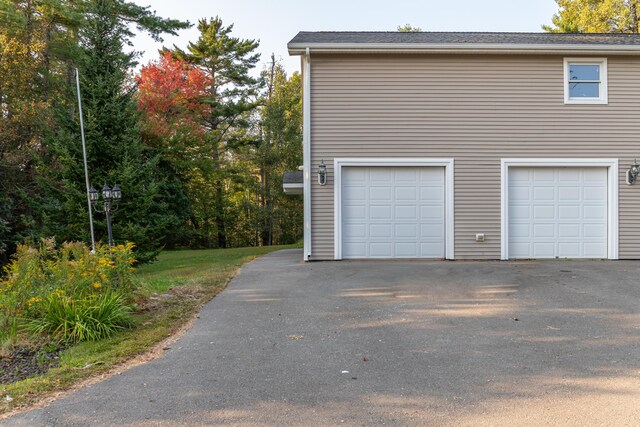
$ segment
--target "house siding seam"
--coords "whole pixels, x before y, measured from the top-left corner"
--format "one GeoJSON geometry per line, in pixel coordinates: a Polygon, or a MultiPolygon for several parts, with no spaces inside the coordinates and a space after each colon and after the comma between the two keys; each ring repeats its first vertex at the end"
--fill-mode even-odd
{"type": "Polygon", "coordinates": [[[338,157],[444,157],[455,159],[455,259],[500,259],[500,158],[616,158],[620,160],[619,183],[619,258],[624,259],[640,258],[640,187],[625,185],[624,173],[633,159],[640,156],[640,146],[637,141],[640,130],[640,57],[608,56],[608,75],[609,103],[605,105],[564,105],[563,56],[506,55],[312,55],[314,65],[311,83],[311,160],[312,170],[322,159],[328,166],[328,183],[322,187],[312,178],[312,260],[334,259],[333,190],[333,158],[338,157]],[[475,242],[475,233],[485,233],[485,242],[475,242]]]}

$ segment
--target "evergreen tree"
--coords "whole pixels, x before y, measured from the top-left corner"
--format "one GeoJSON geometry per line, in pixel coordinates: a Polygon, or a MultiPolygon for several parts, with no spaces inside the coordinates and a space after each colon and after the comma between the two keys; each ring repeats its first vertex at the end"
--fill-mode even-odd
{"type": "MultiPolygon", "coordinates": [[[[213,198],[208,196],[212,183],[204,178],[203,171],[210,171],[212,162],[211,150],[207,142],[207,131],[202,125],[204,118],[210,114],[210,107],[204,102],[210,85],[207,77],[202,70],[187,62],[177,58],[169,51],[165,51],[159,60],[144,66],[136,78],[138,107],[141,112],[143,142],[158,151],[173,169],[189,195],[190,206],[196,206],[199,212],[208,212],[213,198]]],[[[207,246],[209,241],[209,233],[200,227],[201,223],[193,209],[189,209],[189,232],[184,232],[179,244],[195,247],[207,246]]]]}
{"type": "MultiPolygon", "coordinates": [[[[181,228],[186,221],[188,208],[184,191],[175,175],[158,154],[143,145],[140,136],[138,111],[133,96],[135,87],[129,79],[128,72],[135,62],[136,53],[124,53],[124,46],[132,35],[126,23],[133,20],[156,36],[160,31],[183,26],[151,15],[143,8],[117,0],[90,0],[86,5],[84,23],[79,32],[81,54],[78,66],[80,72],[90,180],[100,190],[103,184],[119,184],[123,192],[123,199],[117,212],[112,215],[115,240],[134,242],[138,248],[138,258],[143,261],[152,259],[166,241],[166,236],[181,228]]],[[[61,130],[49,138],[53,156],[52,173],[58,175],[54,185],[47,188],[59,203],[48,205],[51,225],[47,231],[62,240],[88,239],[86,198],[82,154],[76,118],[60,115],[61,130]]],[[[96,214],[95,219],[97,237],[104,237],[106,226],[102,215],[96,214]]]]}
{"type": "MultiPolygon", "coordinates": [[[[80,71],[90,178],[99,191],[104,183],[121,185],[124,197],[112,219],[116,241],[130,240],[138,244],[140,260],[150,260],[160,247],[263,245],[294,242],[301,236],[301,199],[282,196],[281,188],[282,172],[296,168],[301,162],[301,128],[300,75],[287,78],[283,68],[273,60],[259,80],[249,74],[258,62],[257,41],[232,37],[233,26],[224,26],[219,18],[199,21],[200,38],[183,51],[176,49],[157,70],[158,74],[139,89],[130,77],[138,53],[124,53],[132,43],[134,26],[156,38],[189,25],[178,21],[158,17],[147,8],[122,0],[0,0],[0,177],[0,262],[4,262],[23,239],[55,236],[59,240],[90,240],[75,82],[75,67],[80,71]],[[146,92],[153,97],[140,118],[136,104],[146,92]]],[[[97,239],[105,239],[106,226],[103,214],[94,214],[97,239]]]]}
{"type": "MultiPolygon", "coordinates": [[[[260,56],[255,51],[258,46],[258,41],[237,38],[230,35],[234,25],[224,27],[221,18],[217,17],[209,20],[204,19],[199,21],[198,26],[200,37],[195,43],[189,43],[187,53],[174,46],[176,56],[185,59],[202,69],[208,77],[210,83],[205,101],[210,107],[208,115],[202,119],[202,124],[206,130],[206,141],[209,145],[213,161],[210,170],[203,170],[202,180],[214,184],[213,204],[214,208],[213,214],[217,238],[217,246],[223,248],[227,247],[226,208],[225,180],[228,176],[224,165],[229,147],[227,143],[230,132],[235,128],[245,128],[249,126],[246,113],[258,107],[258,80],[250,76],[249,71],[254,68],[260,56]]],[[[210,221],[208,203],[204,203],[201,211],[203,226],[208,227],[210,221]]]]}
{"type": "Polygon", "coordinates": [[[296,73],[288,79],[283,66],[275,60],[275,56],[272,54],[270,63],[261,75],[267,81],[264,105],[260,110],[261,128],[261,136],[256,152],[256,161],[260,170],[260,204],[262,212],[261,245],[272,245],[275,241],[279,243],[292,243],[300,237],[302,208],[299,198],[285,196],[282,192],[282,177],[285,171],[297,169],[302,162],[302,99],[300,74],[296,73]]]}
{"type": "Polygon", "coordinates": [[[16,244],[25,238],[33,235],[39,211],[32,202],[38,199],[38,191],[36,177],[38,172],[35,161],[46,152],[41,134],[52,125],[49,108],[50,104],[45,98],[44,69],[44,60],[47,42],[41,29],[43,16],[33,4],[16,1],[1,0],[0,19],[0,200],[0,261],[4,261],[15,249],[16,244]]]}
{"type": "Polygon", "coordinates": [[[252,125],[248,128],[235,128],[229,138],[229,144],[235,145],[234,156],[229,160],[230,184],[227,200],[230,220],[228,229],[229,239],[232,246],[262,246],[293,243],[302,238],[302,198],[283,194],[282,178],[285,171],[296,170],[302,162],[302,83],[300,73],[294,73],[289,79],[282,65],[272,54],[271,59],[260,75],[264,82],[264,88],[259,109],[247,114],[247,119],[252,125]]]}

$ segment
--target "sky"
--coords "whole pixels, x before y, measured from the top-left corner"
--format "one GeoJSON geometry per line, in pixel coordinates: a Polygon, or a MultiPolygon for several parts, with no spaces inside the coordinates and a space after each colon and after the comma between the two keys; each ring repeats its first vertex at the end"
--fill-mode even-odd
{"type": "MultiPolygon", "coordinates": [[[[153,0],[132,0],[137,4],[151,7],[159,16],[185,20],[195,24],[199,19],[220,16],[224,25],[234,24],[232,35],[247,39],[256,39],[260,41],[261,69],[273,53],[282,61],[289,74],[300,69],[300,58],[288,56],[286,45],[298,31],[395,31],[399,25],[410,24],[425,31],[476,31],[541,32],[541,24],[549,24],[552,16],[558,9],[554,0],[368,0],[153,0]]],[[[184,49],[188,42],[197,40],[199,31],[194,27],[183,31],[177,36],[164,36],[164,43],[157,43],[147,36],[138,35],[134,41],[135,50],[144,52],[139,62],[143,65],[158,57],[157,49],[174,45],[184,49]]]]}

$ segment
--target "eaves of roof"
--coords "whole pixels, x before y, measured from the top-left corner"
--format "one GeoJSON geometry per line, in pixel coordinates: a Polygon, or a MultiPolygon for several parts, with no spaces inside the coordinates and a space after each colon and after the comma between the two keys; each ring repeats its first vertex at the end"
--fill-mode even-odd
{"type": "Polygon", "coordinates": [[[634,34],[570,34],[536,33],[468,33],[462,32],[438,33],[348,32],[301,32],[287,45],[290,55],[302,55],[308,51],[316,53],[416,53],[537,54],[551,54],[636,55],[640,54],[640,35],[634,34]]]}
{"type": "Polygon", "coordinates": [[[421,53],[450,54],[454,53],[479,54],[573,54],[577,53],[595,55],[611,54],[622,55],[640,55],[640,46],[600,45],[545,45],[523,44],[413,44],[374,44],[318,43],[288,44],[288,51],[290,55],[303,55],[308,50],[313,53],[421,53]]]}

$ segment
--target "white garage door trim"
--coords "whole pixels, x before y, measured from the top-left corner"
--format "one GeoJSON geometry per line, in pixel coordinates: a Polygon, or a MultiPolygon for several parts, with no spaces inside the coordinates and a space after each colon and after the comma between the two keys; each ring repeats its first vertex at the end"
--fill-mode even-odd
{"type": "Polygon", "coordinates": [[[444,167],[445,171],[445,258],[454,260],[454,159],[450,158],[334,158],[334,259],[342,260],[342,167],[351,166],[373,167],[377,166],[384,167],[444,167]]]}
{"type": "Polygon", "coordinates": [[[565,158],[502,158],[501,163],[501,260],[509,260],[508,244],[509,240],[508,231],[508,222],[509,214],[508,209],[509,167],[607,167],[607,218],[607,255],[608,259],[618,259],[618,177],[619,163],[618,159],[587,159],[565,158]]]}

